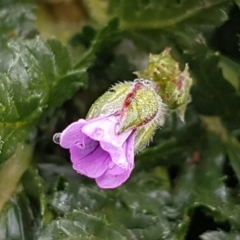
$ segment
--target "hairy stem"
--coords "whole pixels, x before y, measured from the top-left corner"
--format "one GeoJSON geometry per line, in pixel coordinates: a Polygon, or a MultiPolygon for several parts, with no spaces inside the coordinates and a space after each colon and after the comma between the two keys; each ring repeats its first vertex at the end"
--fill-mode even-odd
{"type": "Polygon", "coordinates": [[[0,214],[6,202],[10,199],[16,188],[20,179],[25,171],[28,167],[29,166],[32,155],[33,149],[33,145],[23,144],[25,143],[19,143],[15,152],[6,162],[1,165],[0,172],[0,214]]]}

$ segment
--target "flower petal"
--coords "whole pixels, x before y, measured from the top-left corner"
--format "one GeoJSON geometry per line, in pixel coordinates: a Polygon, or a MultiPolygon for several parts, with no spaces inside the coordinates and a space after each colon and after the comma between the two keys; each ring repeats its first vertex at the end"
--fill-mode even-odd
{"type": "Polygon", "coordinates": [[[115,164],[122,168],[127,169],[129,166],[125,153],[125,149],[126,143],[122,144],[124,145],[120,147],[113,146],[111,143],[101,142],[100,143],[100,144],[103,150],[107,151],[109,153],[111,157],[111,161],[115,164]]]}
{"type": "Polygon", "coordinates": [[[131,131],[127,131],[122,133],[118,135],[116,129],[119,121],[119,117],[115,115],[111,115],[109,116],[104,117],[106,118],[100,117],[101,118],[96,118],[95,121],[91,120],[86,123],[82,129],[83,134],[84,133],[91,138],[98,141],[103,142],[111,143],[111,145],[118,147],[122,146],[123,144],[131,133],[131,131]]]}
{"type": "Polygon", "coordinates": [[[86,122],[84,119],[80,119],[80,120],[71,124],[61,133],[60,138],[60,146],[67,149],[74,145],[79,145],[81,148],[81,146],[83,143],[85,134],[83,133],[82,132],[82,128],[86,122]]]}
{"type": "Polygon", "coordinates": [[[84,141],[85,147],[84,148],[77,146],[79,145],[72,145],[74,146],[70,147],[71,161],[74,163],[78,163],[79,160],[85,157],[94,152],[94,150],[98,148],[99,144],[98,142],[91,139],[86,136],[84,136],[84,141]]]}
{"type": "Polygon", "coordinates": [[[128,169],[123,168],[118,165],[120,164],[115,164],[111,161],[109,164],[108,170],[102,175],[100,177],[96,178],[96,182],[100,188],[110,189],[118,187],[126,181],[129,177],[134,167],[134,143],[135,133],[132,133],[127,140],[128,141],[124,144],[123,149],[125,150],[125,154],[126,160],[128,163],[128,169]]]}
{"type": "Polygon", "coordinates": [[[101,147],[110,154],[111,158],[112,161],[117,165],[125,169],[128,169],[133,167],[134,161],[134,139],[135,135],[136,134],[132,133],[123,145],[122,147],[116,147],[112,145],[109,143],[104,142],[100,142],[101,147]]]}
{"type": "Polygon", "coordinates": [[[125,182],[129,177],[131,173],[132,170],[124,170],[124,169],[117,166],[110,170],[107,170],[104,174],[97,178],[96,177],[96,182],[97,184],[100,188],[109,189],[115,188],[119,186],[125,182]],[[119,174],[120,173],[122,174],[119,174]]]}
{"type": "Polygon", "coordinates": [[[90,148],[86,151],[76,146],[74,146],[70,148],[71,158],[73,164],[73,168],[78,172],[88,177],[92,178],[96,178],[102,175],[107,169],[110,161],[110,157],[108,153],[101,149],[100,145],[95,145],[95,148],[91,146],[91,150],[90,152],[90,148]]]}
{"type": "Polygon", "coordinates": [[[127,160],[130,166],[130,168],[133,168],[134,166],[134,144],[135,136],[135,132],[133,132],[129,137],[127,140],[126,148],[125,151],[127,152],[125,152],[127,160]]]}

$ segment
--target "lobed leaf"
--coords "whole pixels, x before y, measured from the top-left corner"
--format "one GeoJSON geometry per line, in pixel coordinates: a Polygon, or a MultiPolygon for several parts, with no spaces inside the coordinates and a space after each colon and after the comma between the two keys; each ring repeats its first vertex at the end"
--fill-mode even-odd
{"type": "Polygon", "coordinates": [[[185,21],[191,24],[191,21],[198,23],[204,24],[204,22],[218,24],[226,20],[226,15],[223,10],[228,4],[228,8],[231,5],[232,1],[220,0],[210,0],[203,2],[197,0],[177,1],[173,0],[169,1],[161,1],[161,3],[156,0],[149,1],[139,0],[141,1],[135,0],[131,1],[127,1],[122,1],[120,13],[120,18],[122,21],[122,27],[126,29],[157,29],[170,27],[185,21]],[[201,20],[204,12],[204,21],[201,20]]]}
{"type": "Polygon", "coordinates": [[[72,70],[71,62],[66,48],[58,41],[53,39],[45,42],[38,38],[31,40],[20,40],[10,41],[5,50],[8,54],[8,62],[0,62],[2,67],[4,63],[3,71],[0,75],[0,133],[3,143],[2,152],[0,156],[0,162],[6,160],[15,150],[16,143],[25,140],[31,126],[41,115],[46,108],[58,106],[67,99],[78,89],[84,85],[86,72],[84,68],[77,70],[72,70]]]}
{"type": "Polygon", "coordinates": [[[236,240],[240,239],[240,235],[237,233],[229,233],[222,231],[210,231],[205,233],[200,236],[200,239],[205,240],[210,240],[214,239],[223,240],[229,239],[227,240],[236,240]]]}
{"type": "Polygon", "coordinates": [[[23,33],[26,30],[25,35],[28,31],[33,29],[33,22],[36,18],[33,12],[34,6],[34,5],[26,3],[18,3],[13,1],[9,1],[5,3],[4,4],[4,1],[0,3],[0,33],[2,36],[5,35],[5,37],[9,37],[24,36],[23,33]]]}
{"type": "Polygon", "coordinates": [[[117,232],[113,230],[111,230],[105,220],[91,214],[86,213],[82,211],[75,210],[71,213],[60,219],[54,221],[50,224],[44,229],[42,229],[36,239],[41,240],[47,239],[51,240],[80,239],[94,239],[98,240],[102,239],[111,239],[122,240],[127,239],[117,232]]]}

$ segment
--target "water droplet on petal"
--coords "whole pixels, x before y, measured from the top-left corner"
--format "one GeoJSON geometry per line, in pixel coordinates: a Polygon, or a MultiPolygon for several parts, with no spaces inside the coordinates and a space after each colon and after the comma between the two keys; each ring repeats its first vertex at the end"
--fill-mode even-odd
{"type": "Polygon", "coordinates": [[[126,169],[128,166],[128,164],[126,160],[127,159],[121,158],[118,160],[118,165],[123,168],[126,169]]]}
{"type": "Polygon", "coordinates": [[[61,143],[60,142],[61,133],[58,133],[54,134],[53,138],[53,142],[57,144],[61,143]]]}

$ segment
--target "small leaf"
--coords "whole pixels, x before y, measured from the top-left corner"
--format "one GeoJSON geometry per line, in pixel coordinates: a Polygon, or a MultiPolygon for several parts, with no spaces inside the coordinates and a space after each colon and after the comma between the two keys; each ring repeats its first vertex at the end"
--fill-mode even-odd
{"type": "Polygon", "coordinates": [[[240,6],[240,0],[235,0],[235,2],[238,6],[239,8],[240,6]]]}
{"type": "Polygon", "coordinates": [[[3,34],[8,34],[8,36],[13,36],[19,34],[21,30],[22,31],[26,30],[34,28],[33,27],[32,23],[35,19],[35,15],[33,13],[34,6],[30,4],[22,3],[11,3],[11,1],[8,1],[8,4],[4,4],[0,5],[0,33],[3,37],[3,34]]]}
{"type": "Polygon", "coordinates": [[[225,79],[228,80],[235,89],[238,95],[240,94],[240,80],[239,82],[240,74],[240,68],[239,64],[235,61],[233,61],[230,59],[221,55],[220,57],[219,66],[222,70],[222,73],[225,79]]]}
{"type": "Polygon", "coordinates": [[[93,63],[96,59],[97,55],[101,53],[101,52],[105,52],[105,53],[114,48],[120,41],[120,32],[118,26],[119,28],[119,22],[117,18],[114,18],[109,22],[107,26],[103,28],[96,34],[91,43],[91,47],[86,51],[80,59],[80,61],[76,63],[75,68],[76,69],[83,68],[81,67],[87,66],[89,67],[91,63],[93,63]]]}
{"type": "Polygon", "coordinates": [[[225,147],[227,155],[228,155],[229,159],[234,170],[239,181],[240,181],[240,160],[239,162],[240,156],[240,145],[239,141],[235,138],[233,136],[229,135],[228,139],[225,141],[224,142],[225,147]]]}
{"type": "Polygon", "coordinates": [[[219,56],[211,53],[202,61],[198,60],[192,61],[191,65],[191,69],[196,77],[197,79],[197,84],[193,88],[193,103],[199,112],[200,113],[206,115],[218,115],[222,116],[226,118],[233,118],[240,114],[239,110],[240,108],[240,96],[236,95],[236,91],[234,88],[229,82],[225,80],[222,74],[221,70],[218,66],[219,60],[219,56]]]}
{"type": "Polygon", "coordinates": [[[200,239],[205,240],[211,240],[215,239],[220,240],[239,240],[240,238],[240,234],[236,233],[230,233],[232,232],[228,233],[223,231],[208,231],[210,232],[203,233],[200,237],[200,239]]]}
{"type": "Polygon", "coordinates": [[[191,23],[192,17],[195,22],[198,16],[199,22],[203,22],[200,21],[202,14],[206,15],[207,22],[211,24],[216,23],[222,22],[226,20],[226,14],[223,13],[226,4],[228,8],[231,4],[224,0],[210,0],[205,3],[194,0],[194,1],[189,0],[185,1],[163,1],[160,3],[156,0],[151,1],[139,0],[128,1],[126,0],[122,2],[120,10],[120,19],[122,20],[122,24],[123,28],[128,29],[156,29],[170,27],[175,25],[184,21],[191,23]],[[210,13],[211,11],[212,15],[210,13]]]}

